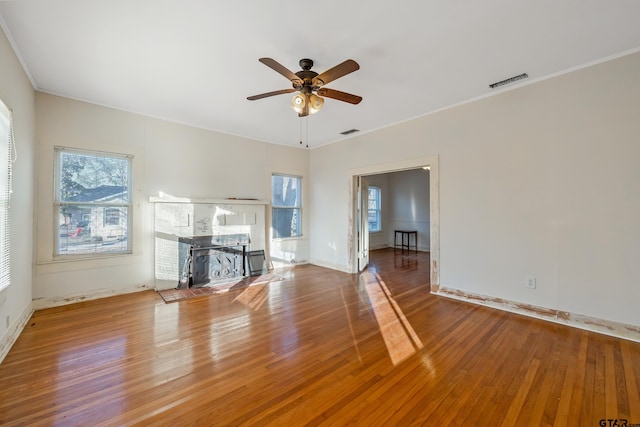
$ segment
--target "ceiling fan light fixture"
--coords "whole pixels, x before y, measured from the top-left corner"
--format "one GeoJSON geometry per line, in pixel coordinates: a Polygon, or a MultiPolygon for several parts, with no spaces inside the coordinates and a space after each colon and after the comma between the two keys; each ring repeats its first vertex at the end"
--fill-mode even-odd
{"type": "Polygon", "coordinates": [[[322,107],[324,103],[324,99],[321,97],[314,94],[309,95],[309,112],[310,114],[314,114],[321,110],[322,107]]]}
{"type": "Polygon", "coordinates": [[[302,114],[304,110],[306,104],[306,100],[305,96],[301,93],[297,93],[292,99],[292,101],[291,105],[292,109],[298,113],[298,114],[302,114]]]}

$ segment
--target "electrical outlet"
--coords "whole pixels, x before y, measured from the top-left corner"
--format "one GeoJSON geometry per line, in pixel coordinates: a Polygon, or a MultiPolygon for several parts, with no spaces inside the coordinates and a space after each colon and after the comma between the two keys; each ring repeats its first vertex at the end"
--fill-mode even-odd
{"type": "Polygon", "coordinates": [[[536,278],[531,276],[530,276],[526,278],[525,287],[529,288],[530,289],[536,289],[536,278]]]}
{"type": "Polygon", "coordinates": [[[8,329],[10,326],[10,315],[7,315],[6,318],[6,328],[8,329]]]}

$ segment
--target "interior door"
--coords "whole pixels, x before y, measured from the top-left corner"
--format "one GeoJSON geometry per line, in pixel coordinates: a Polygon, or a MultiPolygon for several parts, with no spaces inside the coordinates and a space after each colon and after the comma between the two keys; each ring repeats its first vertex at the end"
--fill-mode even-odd
{"type": "Polygon", "coordinates": [[[365,178],[361,177],[358,177],[358,257],[358,272],[363,271],[367,266],[369,262],[369,233],[368,210],[368,197],[369,185],[365,178]]]}

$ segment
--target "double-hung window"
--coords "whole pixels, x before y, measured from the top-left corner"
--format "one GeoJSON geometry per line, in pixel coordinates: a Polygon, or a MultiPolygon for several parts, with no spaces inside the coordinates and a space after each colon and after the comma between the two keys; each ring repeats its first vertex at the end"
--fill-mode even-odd
{"type": "Polygon", "coordinates": [[[272,222],[273,238],[284,238],[299,237],[303,234],[301,226],[302,220],[301,212],[302,208],[302,178],[295,176],[272,174],[272,222]]]}
{"type": "Polygon", "coordinates": [[[12,121],[11,112],[1,100],[0,102],[0,290],[9,286],[10,282],[10,206],[11,180],[12,134],[12,121]]]}
{"type": "Polygon", "coordinates": [[[368,212],[369,232],[377,232],[381,231],[381,192],[379,187],[373,186],[369,186],[368,191],[368,212]]]}
{"type": "Polygon", "coordinates": [[[55,255],[94,255],[131,253],[131,222],[132,214],[131,175],[132,157],[130,156],[56,147],[55,152],[55,205],[54,210],[56,229],[55,255]]]}

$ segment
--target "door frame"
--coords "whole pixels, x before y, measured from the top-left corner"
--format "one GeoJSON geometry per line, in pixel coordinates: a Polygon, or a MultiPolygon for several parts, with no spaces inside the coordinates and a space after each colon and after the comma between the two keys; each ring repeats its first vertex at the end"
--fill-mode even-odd
{"type": "Polygon", "coordinates": [[[356,230],[358,234],[357,239],[357,250],[358,254],[357,265],[357,271],[361,272],[369,265],[369,248],[370,244],[368,220],[368,193],[369,185],[367,179],[363,176],[357,176],[358,184],[357,205],[356,230]],[[366,206],[366,215],[364,212],[366,206]]]}
{"type": "Polygon", "coordinates": [[[440,209],[439,202],[439,160],[437,155],[399,161],[351,169],[348,173],[351,177],[350,196],[349,236],[348,241],[351,247],[348,251],[350,264],[352,273],[358,273],[358,223],[357,219],[358,209],[358,177],[429,167],[430,171],[429,198],[430,220],[430,289],[432,293],[437,292],[440,286],[440,234],[439,213],[440,209]]]}

